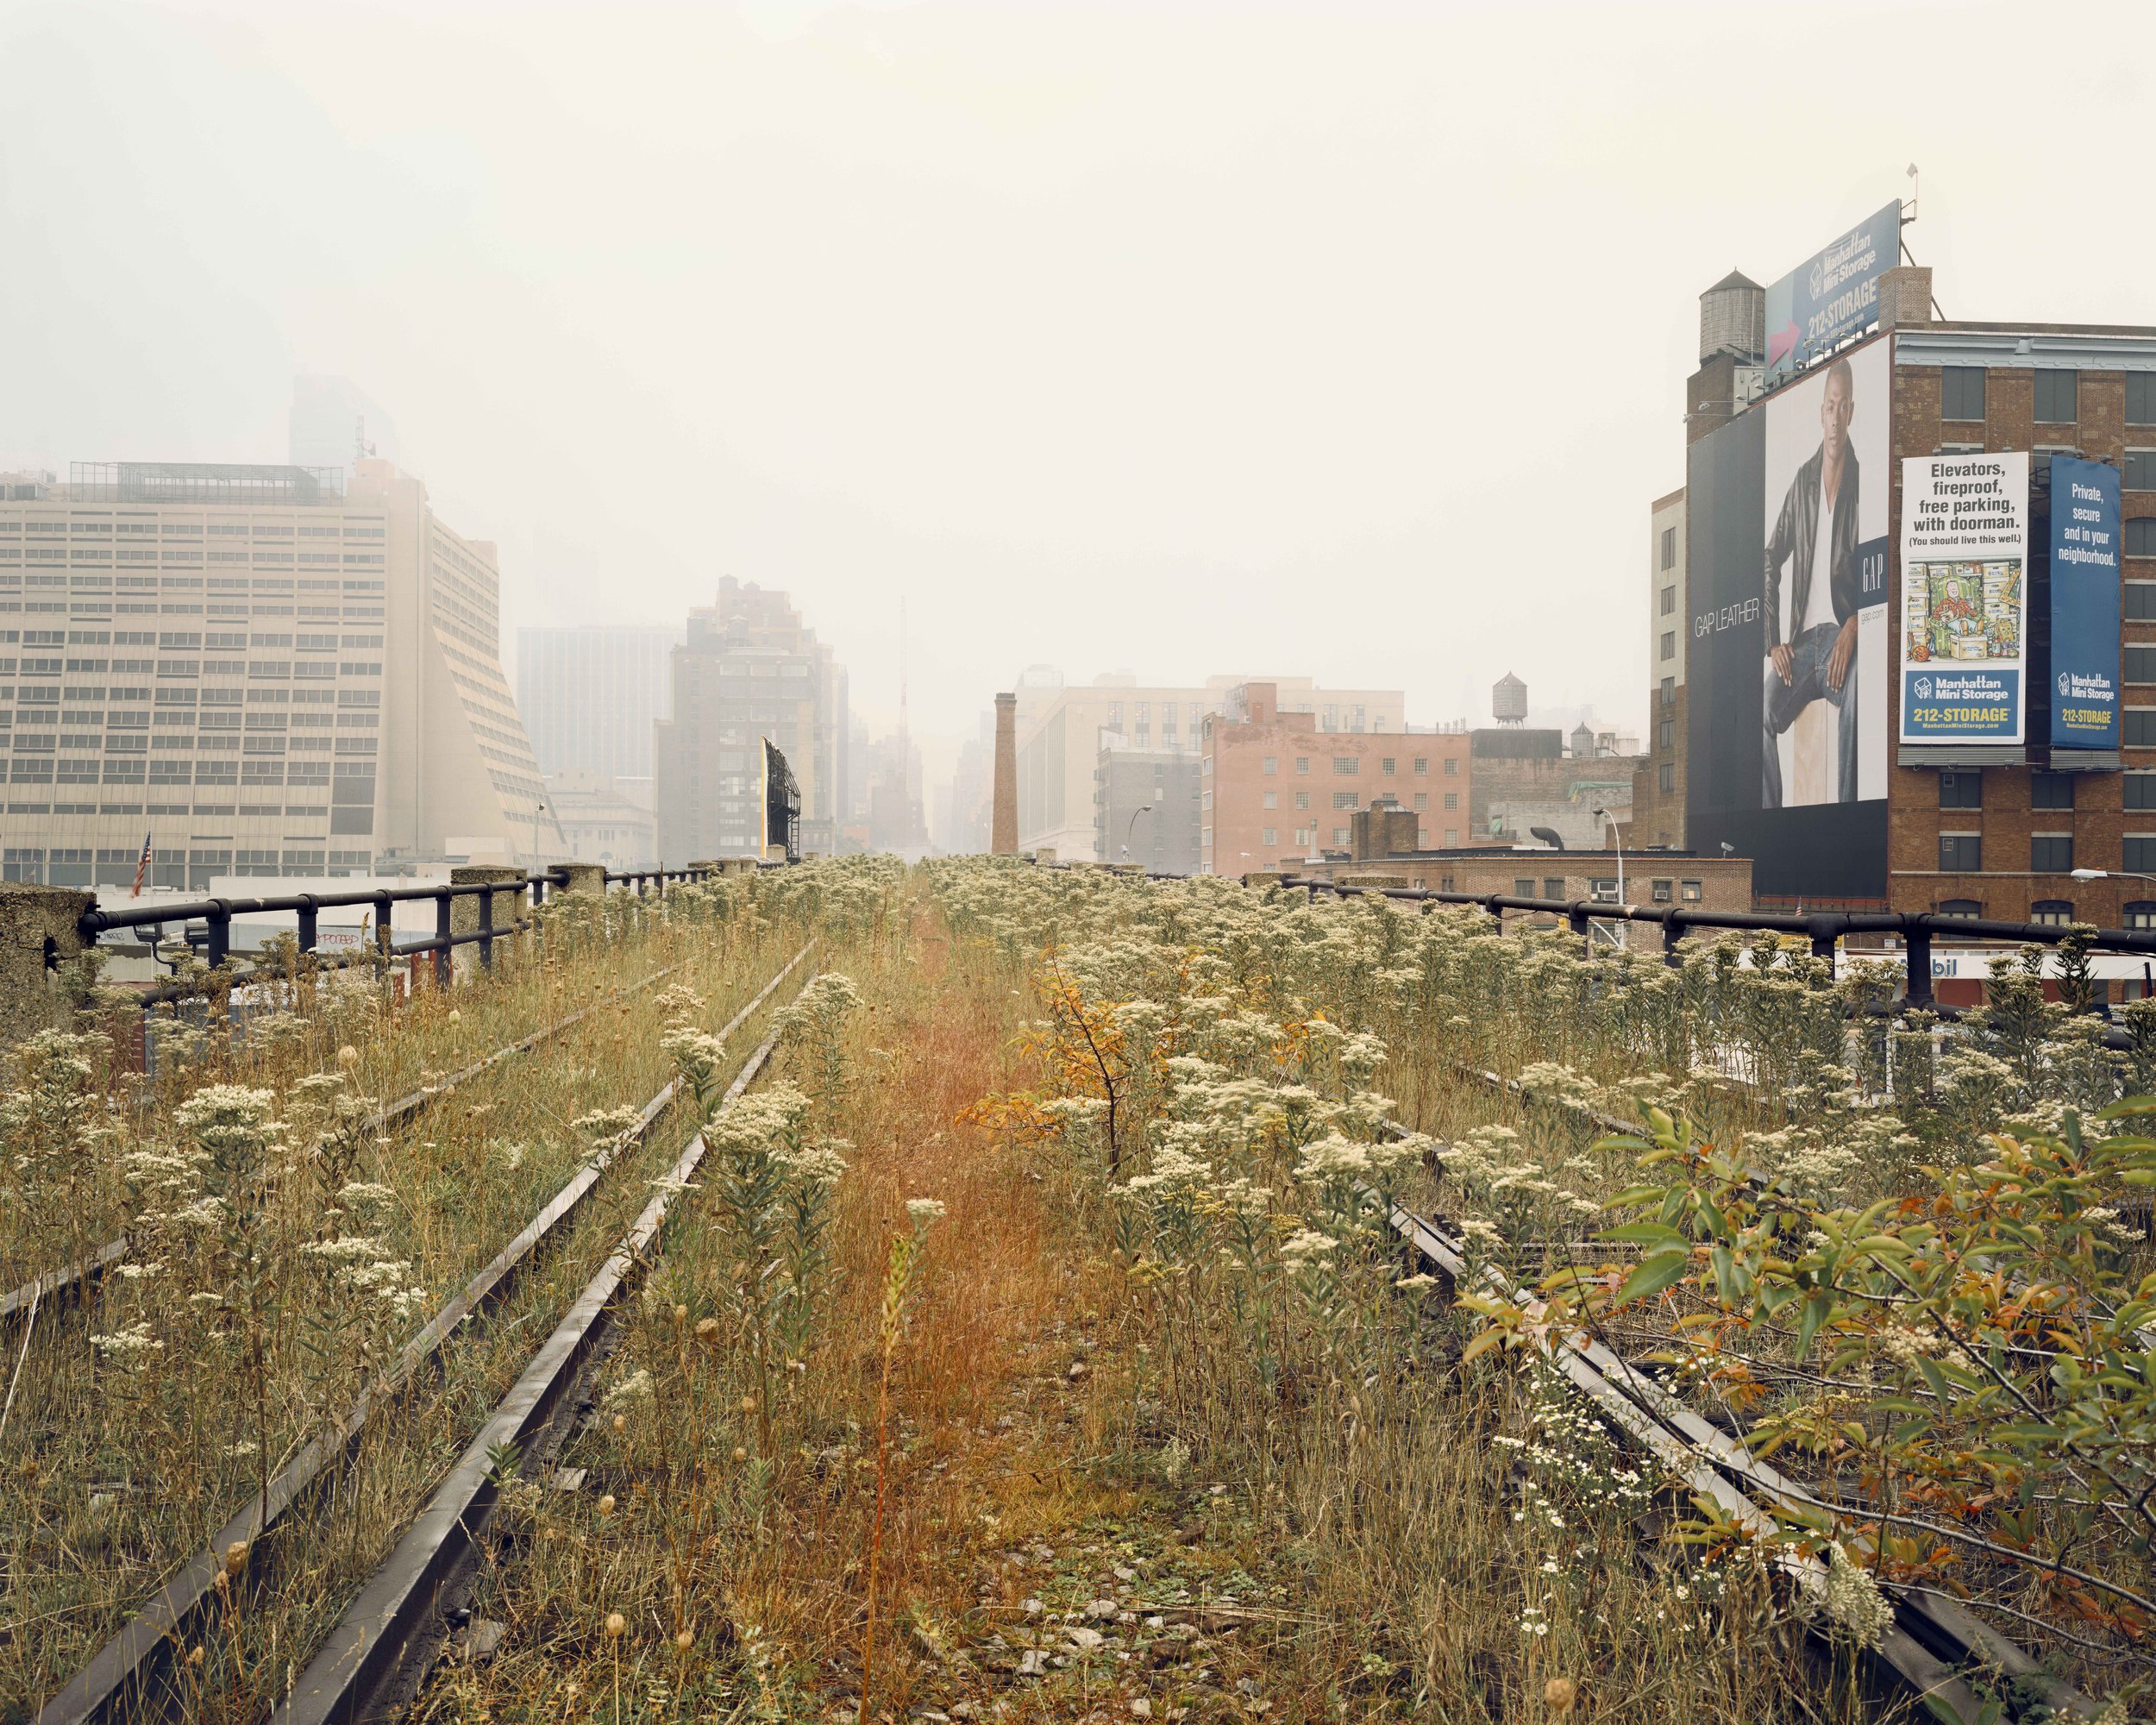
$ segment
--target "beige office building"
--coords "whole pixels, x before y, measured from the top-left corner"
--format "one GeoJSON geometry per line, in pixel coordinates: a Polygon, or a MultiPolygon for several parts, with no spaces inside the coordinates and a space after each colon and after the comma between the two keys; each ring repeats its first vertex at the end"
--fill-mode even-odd
{"type": "Polygon", "coordinates": [[[464,539],[433,517],[420,482],[373,460],[357,463],[349,487],[337,470],[210,464],[78,464],[66,484],[47,474],[0,475],[0,737],[5,740],[5,878],[72,886],[130,883],[147,835],[152,855],[145,884],[203,891],[216,875],[360,875],[438,860],[551,861],[564,854],[497,657],[498,580],[492,546],[464,539]]]}
{"type": "MultiPolygon", "coordinates": [[[[1201,752],[1203,719],[1225,709],[1230,692],[1253,680],[1236,674],[1210,676],[1201,686],[1140,686],[1130,673],[1105,673],[1087,685],[1066,686],[1053,669],[1038,666],[1027,670],[1017,687],[1018,844],[1023,851],[1052,850],[1059,860],[1098,860],[1095,776],[1105,737],[1133,750],[1198,756],[1201,752]]],[[[1323,689],[1307,676],[1261,679],[1277,687],[1280,712],[1306,716],[1315,731],[1355,733],[1396,731],[1404,727],[1405,696],[1401,690],[1323,689]]]]}

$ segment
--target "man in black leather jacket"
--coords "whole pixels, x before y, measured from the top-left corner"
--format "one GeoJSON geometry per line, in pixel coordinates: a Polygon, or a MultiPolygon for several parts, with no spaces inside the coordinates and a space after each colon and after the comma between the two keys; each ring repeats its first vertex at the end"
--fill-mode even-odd
{"type": "Polygon", "coordinates": [[[1777,740],[1810,703],[1825,699],[1838,710],[1837,799],[1846,803],[1858,800],[1857,710],[1851,675],[1857,646],[1859,574],[1858,561],[1859,468],[1848,434],[1853,412],[1853,375],[1846,359],[1829,367],[1821,399],[1821,447],[1796,473],[1765,548],[1764,618],[1767,643],[1763,724],[1763,807],[1780,807],[1783,794],[1777,740]],[[1779,599],[1783,562],[1790,564],[1791,599],[1789,639],[1783,640],[1779,599]],[[1827,517],[1826,542],[1820,537],[1822,512],[1827,517]]]}

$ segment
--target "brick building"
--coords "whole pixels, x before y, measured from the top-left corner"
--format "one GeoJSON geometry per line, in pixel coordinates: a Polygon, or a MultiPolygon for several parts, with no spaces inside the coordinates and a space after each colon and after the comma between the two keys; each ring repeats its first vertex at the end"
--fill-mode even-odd
{"type": "Polygon", "coordinates": [[[1322,730],[1309,715],[1282,712],[1275,684],[1251,681],[1229,690],[1221,712],[1206,717],[1202,731],[1200,853],[1203,872],[1237,875],[1255,870],[1297,866],[1300,859],[1326,849],[1350,846],[1355,813],[1387,795],[1415,816],[1422,842],[1457,846],[1469,832],[1470,777],[1468,733],[1377,730],[1354,733],[1322,730]]]}
{"type": "MultiPolygon", "coordinates": [[[[1687,389],[1688,485],[1652,505],[1649,595],[1651,737],[1636,784],[1631,838],[1714,850],[1724,840],[1759,860],[1758,891],[1773,900],[1797,896],[2003,919],[2156,926],[2156,327],[1945,321],[1936,314],[1930,270],[1906,264],[1878,273],[1875,321],[1812,362],[1777,377],[1760,313],[1766,291],[1734,274],[1702,295],[1701,362],[1687,389]],[[1780,802],[1759,791],[1763,668],[1776,624],[1760,624],[1759,452],[1823,448],[1811,398],[1779,432],[1771,415],[1852,366],[1864,406],[1885,416],[1862,470],[1867,510],[1884,498],[1883,522],[1858,530],[1872,551],[1865,573],[1865,645],[1850,675],[1867,679],[1862,722],[1883,758],[1854,795],[1835,790],[1832,765],[1814,762],[1814,791],[1780,802]],[[1901,708],[1907,608],[1902,568],[1903,461],[1912,457],[2004,453],[2028,454],[2023,630],[2024,741],[1902,742],[1901,708]],[[2050,461],[2064,455],[2117,467],[2122,477],[2122,749],[2053,747],[2048,721],[2050,461]],[[1735,474],[1750,492],[1751,525],[1738,520],[1735,474]]],[[[1769,512],[1782,494],[1781,469],[1768,473],[1769,512]]]]}

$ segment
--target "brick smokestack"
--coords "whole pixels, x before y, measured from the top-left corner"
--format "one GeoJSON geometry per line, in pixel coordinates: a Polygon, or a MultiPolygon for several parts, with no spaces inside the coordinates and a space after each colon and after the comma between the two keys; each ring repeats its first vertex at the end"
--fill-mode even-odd
{"type": "Polygon", "coordinates": [[[997,693],[993,786],[992,854],[1013,856],[1018,851],[1015,733],[1015,693],[997,693]]]}

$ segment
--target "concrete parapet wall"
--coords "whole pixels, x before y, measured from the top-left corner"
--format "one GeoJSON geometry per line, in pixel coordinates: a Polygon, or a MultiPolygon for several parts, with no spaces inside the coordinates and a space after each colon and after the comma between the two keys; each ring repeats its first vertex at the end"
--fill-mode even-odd
{"type": "MultiPolygon", "coordinates": [[[[496,931],[511,932],[524,905],[523,869],[488,865],[454,866],[449,875],[453,885],[502,883],[504,888],[486,896],[492,900],[492,925],[496,931]]],[[[481,896],[469,894],[451,900],[451,932],[461,935],[475,932],[481,927],[481,896]]],[[[455,948],[454,975],[461,981],[481,962],[479,944],[473,944],[455,948]]],[[[496,957],[503,957],[504,948],[497,946],[496,957]]]]}
{"type": "Polygon", "coordinates": [[[571,893],[603,895],[608,888],[605,879],[606,871],[603,864],[582,863],[571,863],[565,866],[567,880],[561,890],[571,893]]]}
{"type": "Polygon", "coordinates": [[[85,945],[78,929],[79,919],[94,906],[94,894],[70,889],[16,883],[0,883],[0,1047],[9,1046],[47,1029],[66,1027],[82,1001],[67,991],[56,969],[81,954],[85,945]]]}

